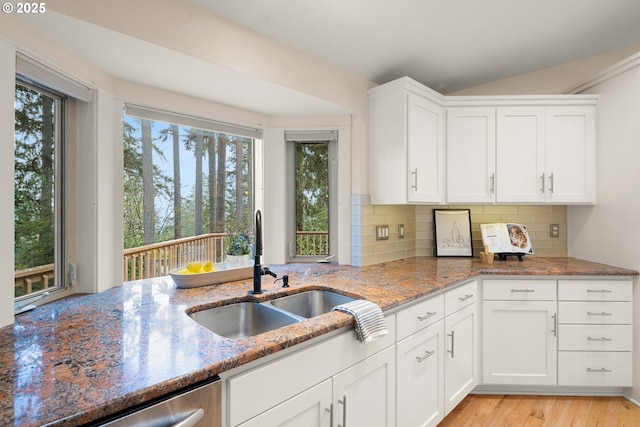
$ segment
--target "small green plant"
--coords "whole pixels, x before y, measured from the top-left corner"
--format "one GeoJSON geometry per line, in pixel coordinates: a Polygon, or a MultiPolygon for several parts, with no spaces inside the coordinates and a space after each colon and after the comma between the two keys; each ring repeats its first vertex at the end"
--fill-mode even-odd
{"type": "Polygon", "coordinates": [[[247,235],[243,234],[235,234],[227,236],[227,254],[234,256],[240,256],[250,254],[251,249],[250,245],[250,241],[247,235]]]}

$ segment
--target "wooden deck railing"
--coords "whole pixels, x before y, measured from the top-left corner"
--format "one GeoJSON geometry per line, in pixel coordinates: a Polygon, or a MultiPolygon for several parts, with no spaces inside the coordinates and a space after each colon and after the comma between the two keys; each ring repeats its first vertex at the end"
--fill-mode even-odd
{"type": "Polygon", "coordinates": [[[212,233],[203,235],[162,242],[124,250],[124,281],[163,276],[168,275],[171,269],[181,267],[193,261],[210,260],[214,262],[223,261],[225,233],[212,233]]]}
{"type": "Polygon", "coordinates": [[[329,237],[328,232],[322,231],[297,231],[297,240],[296,244],[297,250],[297,255],[329,255],[329,237]]]}
{"type": "MultiPolygon", "coordinates": [[[[214,262],[220,262],[224,260],[225,233],[212,233],[203,235],[162,242],[124,250],[123,269],[124,281],[163,276],[168,275],[171,269],[181,267],[192,261],[210,260],[214,262]]],[[[15,271],[15,289],[21,288],[19,294],[24,295],[53,286],[54,282],[54,263],[27,269],[15,271]]],[[[297,255],[328,255],[328,232],[297,232],[297,255]]]]}
{"type": "Polygon", "coordinates": [[[16,295],[26,295],[32,293],[32,292],[46,289],[54,285],[54,263],[51,264],[43,265],[16,271],[14,275],[14,285],[16,295]]]}

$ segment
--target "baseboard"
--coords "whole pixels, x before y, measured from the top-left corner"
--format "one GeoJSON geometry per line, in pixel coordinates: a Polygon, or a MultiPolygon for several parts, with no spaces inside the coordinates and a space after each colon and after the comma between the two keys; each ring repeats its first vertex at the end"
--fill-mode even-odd
{"type": "Polygon", "coordinates": [[[474,394],[496,394],[519,395],[547,395],[570,396],[623,396],[633,402],[631,399],[623,394],[623,389],[619,387],[577,387],[555,386],[528,386],[506,385],[479,385],[471,392],[474,394]]]}

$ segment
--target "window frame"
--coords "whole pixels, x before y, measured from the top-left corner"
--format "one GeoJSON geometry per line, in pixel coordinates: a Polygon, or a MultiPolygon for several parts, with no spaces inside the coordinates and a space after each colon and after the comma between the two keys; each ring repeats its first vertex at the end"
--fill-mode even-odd
{"type": "Polygon", "coordinates": [[[50,288],[15,298],[15,288],[12,293],[15,313],[17,308],[36,301],[40,304],[69,296],[76,292],[77,278],[76,266],[78,229],[77,218],[77,156],[79,132],[86,127],[92,127],[91,123],[79,120],[81,114],[93,111],[95,104],[95,89],[19,51],[15,51],[14,98],[15,96],[15,83],[20,82],[34,87],[41,91],[64,99],[63,106],[60,110],[61,120],[56,124],[60,130],[59,154],[56,158],[56,171],[61,174],[56,181],[56,197],[60,197],[60,202],[56,201],[56,210],[61,210],[55,226],[57,252],[54,258],[55,287],[50,288]]]}
{"type": "Polygon", "coordinates": [[[337,130],[315,130],[313,131],[285,131],[285,138],[287,161],[286,191],[287,197],[286,202],[287,220],[286,225],[287,233],[286,242],[286,263],[306,263],[330,261],[338,261],[339,257],[338,228],[338,193],[339,189],[338,172],[339,168],[338,159],[338,140],[339,134],[337,130]],[[295,145],[299,143],[328,143],[328,149],[329,221],[328,233],[329,255],[297,255],[296,205],[295,192],[296,184],[295,180],[296,170],[295,145]]]}
{"type": "Polygon", "coordinates": [[[50,88],[46,85],[36,82],[20,73],[16,73],[15,84],[45,95],[53,99],[55,107],[54,126],[54,222],[54,253],[53,257],[54,269],[54,285],[16,298],[14,289],[14,303],[20,303],[68,290],[70,284],[65,274],[67,267],[65,263],[67,258],[69,241],[68,234],[67,206],[68,180],[66,171],[67,159],[67,122],[69,101],[67,96],[50,88]]]}

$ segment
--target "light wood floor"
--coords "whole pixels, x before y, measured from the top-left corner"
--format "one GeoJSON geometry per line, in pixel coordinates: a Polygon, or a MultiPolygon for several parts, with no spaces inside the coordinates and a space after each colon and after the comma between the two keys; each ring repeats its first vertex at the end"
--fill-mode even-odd
{"type": "Polygon", "coordinates": [[[640,408],[623,398],[619,397],[568,397],[546,396],[469,395],[440,423],[438,427],[555,427],[640,427],[640,408]]]}

